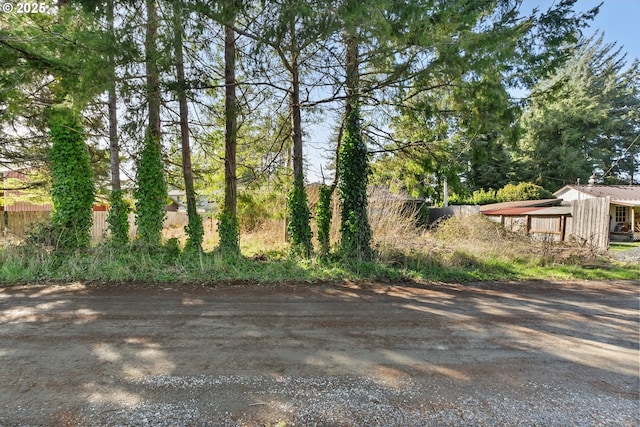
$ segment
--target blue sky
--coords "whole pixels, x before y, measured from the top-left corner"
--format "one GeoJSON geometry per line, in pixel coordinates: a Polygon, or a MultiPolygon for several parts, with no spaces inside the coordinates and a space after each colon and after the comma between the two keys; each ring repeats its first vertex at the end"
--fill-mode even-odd
{"type": "MultiPolygon", "coordinates": [[[[640,0],[577,0],[575,7],[576,12],[582,12],[587,11],[603,3],[598,14],[588,28],[583,29],[583,36],[588,37],[599,31],[604,32],[604,41],[608,43],[616,42],[616,47],[622,47],[622,52],[627,53],[627,62],[631,63],[635,58],[640,59],[640,0]]],[[[327,161],[325,156],[333,154],[328,148],[327,141],[332,132],[333,122],[329,122],[312,126],[312,135],[310,142],[307,137],[306,153],[308,178],[311,182],[320,181],[320,164],[326,169],[327,161]]],[[[521,8],[522,13],[526,13],[535,7],[542,11],[554,5],[559,0],[525,0],[521,8]]]]}
{"type": "MultiPolygon", "coordinates": [[[[598,14],[591,23],[590,27],[583,30],[584,37],[592,35],[595,31],[600,30],[604,33],[606,42],[617,42],[616,47],[623,47],[623,52],[627,52],[627,59],[630,63],[633,59],[640,58],[640,0],[577,0],[575,7],[577,11],[587,11],[597,6],[598,4],[603,3],[598,14]]],[[[533,1],[526,1],[527,6],[532,5],[538,5],[541,10],[546,9],[555,2],[549,1],[533,1]]]]}

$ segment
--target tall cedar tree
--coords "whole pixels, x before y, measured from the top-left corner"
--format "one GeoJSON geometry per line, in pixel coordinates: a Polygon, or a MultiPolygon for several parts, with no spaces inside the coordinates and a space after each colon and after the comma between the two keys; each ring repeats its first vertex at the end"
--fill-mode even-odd
{"type": "Polygon", "coordinates": [[[184,6],[182,0],[175,0],[173,4],[174,24],[174,50],[177,81],[177,93],[179,104],[180,126],[180,136],[182,159],[182,166],[185,188],[187,206],[188,224],[185,228],[188,236],[186,247],[189,250],[201,251],[204,231],[203,226],[202,219],[197,212],[196,199],[194,183],[189,135],[188,109],[186,89],[183,48],[183,20],[182,18],[184,6]]]}
{"type": "Polygon", "coordinates": [[[237,84],[235,75],[236,59],[236,49],[235,32],[233,28],[235,11],[231,11],[229,21],[224,27],[225,38],[224,42],[225,82],[225,168],[224,205],[219,220],[218,228],[220,239],[220,249],[224,255],[234,256],[240,254],[239,241],[239,224],[237,214],[237,180],[236,176],[237,130],[237,119],[238,109],[236,91],[237,84]]]}
{"type": "Polygon", "coordinates": [[[160,114],[161,96],[158,63],[159,54],[157,45],[158,29],[159,24],[158,20],[157,5],[155,0],[146,0],[147,20],[147,25],[145,41],[145,53],[146,81],[148,112],[148,125],[145,140],[137,162],[137,187],[135,191],[136,201],[136,222],[138,226],[138,233],[141,240],[148,245],[157,246],[161,245],[161,235],[165,214],[165,208],[167,197],[167,188],[165,179],[162,155],[160,114]]]}

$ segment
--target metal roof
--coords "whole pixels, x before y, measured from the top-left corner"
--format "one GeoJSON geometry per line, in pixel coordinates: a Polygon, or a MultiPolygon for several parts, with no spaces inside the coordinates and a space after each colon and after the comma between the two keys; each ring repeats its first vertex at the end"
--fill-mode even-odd
{"type": "Polygon", "coordinates": [[[531,216],[559,216],[566,215],[568,216],[572,214],[572,206],[553,206],[551,207],[533,207],[511,208],[498,209],[482,211],[483,214],[488,215],[520,216],[530,215],[531,216]]]}
{"type": "Polygon", "coordinates": [[[559,205],[563,200],[555,198],[556,199],[529,200],[522,201],[504,202],[485,205],[480,206],[480,210],[481,212],[497,210],[498,209],[524,208],[545,207],[559,205]]]}

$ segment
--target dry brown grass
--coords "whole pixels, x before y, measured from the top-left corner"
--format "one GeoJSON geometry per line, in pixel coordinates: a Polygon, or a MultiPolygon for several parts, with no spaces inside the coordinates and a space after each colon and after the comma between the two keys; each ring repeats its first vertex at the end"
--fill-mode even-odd
{"type": "Polygon", "coordinates": [[[598,253],[591,247],[570,242],[554,242],[549,239],[533,239],[524,233],[508,231],[500,224],[489,220],[484,215],[476,214],[460,217],[452,217],[441,223],[432,231],[427,234],[429,241],[435,245],[434,250],[446,253],[462,252],[480,258],[492,257],[497,259],[508,260],[516,259],[540,263],[547,263],[562,262],[572,259],[591,259],[598,253]]]}
{"type": "MultiPolygon", "coordinates": [[[[506,230],[500,224],[490,221],[482,215],[472,215],[449,218],[430,230],[418,225],[418,211],[405,201],[383,190],[371,189],[368,194],[368,212],[372,235],[372,243],[381,261],[393,264],[405,264],[408,258],[419,258],[450,267],[468,267],[476,259],[494,258],[504,260],[521,260],[547,263],[576,258],[592,258],[594,254],[590,248],[570,243],[556,243],[545,240],[533,240],[527,235],[506,230]]],[[[270,258],[287,255],[289,247],[284,220],[259,220],[259,226],[249,230],[241,230],[240,241],[242,253],[249,257],[268,253],[270,258]]],[[[205,219],[204,250],[213,250],[218,244],[217,223],[212,219],[205,219]]],[[[340,209],[335,192],[332,204],[333,216],[330,241],[335,248],[339,241],[340,209]]],[[[163,233],[165,240],[176,236],[183,245],[186,239],[183,227],[166,228],[163,233]]],[[[317,191],[309,193],[309,202],[313,213],[317,201],[317,191]]],[[[318,231],[314,220],[310,223],[315,237],[318,231]]],[[[316,240],[313,245],[319,246],[316,240]]]]}

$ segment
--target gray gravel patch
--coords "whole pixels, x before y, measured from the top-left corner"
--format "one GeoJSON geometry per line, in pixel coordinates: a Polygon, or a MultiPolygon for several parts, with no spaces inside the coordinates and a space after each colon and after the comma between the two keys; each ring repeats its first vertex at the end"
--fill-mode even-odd
{"type": "Polygon", "coordinates": [[[623,251],[610,253],[610,257],[625,262],[640,262],[640,247],[635,247],[635,248],[623,251]]]}
{"type": "Polygon", "coordinates": [[[164,376],[156,376],[143,379],[130,384],[145,389],[147,393],[165,393],[170,397],[175,392],[181,395],[198,396],[171,403],[133,405],[129,407],[87,407],[83,409],[82,424],[90,426],[242,426],[428,426],[432,425],[469,426],[632,426],[640,424],[639,404],[635,399],[622,396],[598,395],[588,392],[571,390],[559,384],[528,382],[522,392],[498,385],[478,387],[468,391],[460,390],[457,397],[451,399],[451,390],[439,395],[439,386],[407,380],[392,385],[380,383],[368,378],[350,377],[320,377],[316,378],[286,377],[279,378],[234,376],[214,377],[201,376],[189,378],[164,376]],[[219,411],[216,407],[216,396],[223,396],[238,388],[242,390],[243,398],[254,402],[239,412],[219,411]]]}

